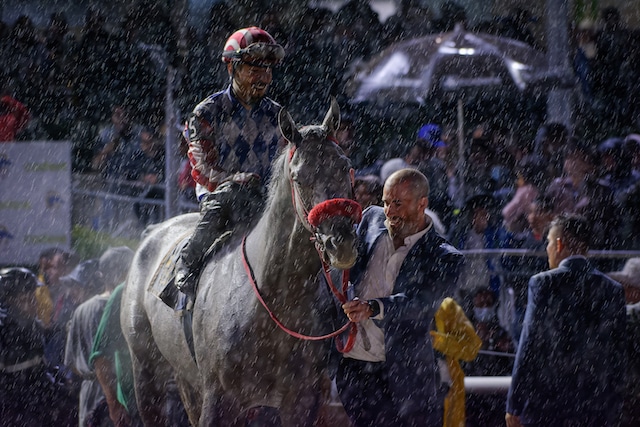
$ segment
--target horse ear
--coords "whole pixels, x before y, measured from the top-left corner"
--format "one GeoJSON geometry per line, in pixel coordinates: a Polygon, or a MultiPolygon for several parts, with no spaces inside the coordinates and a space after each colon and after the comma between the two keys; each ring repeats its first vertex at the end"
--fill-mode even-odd
{"type": "Polygon", "coordinates": [[[283,108],[279,112],[278,120],[280,129],[282,134],[287,141],[296,145],[298,145],[303,139],[296,126],[292,118],[288,112],[283,108]]]}
{"type": "Polygon", "coordinates": [[[323,124],[326,127],[328,135],[334,136],[340,124],[340,108],[336,99],[333,95],[331,98],[331,106],[324,119],[323,124]]]}

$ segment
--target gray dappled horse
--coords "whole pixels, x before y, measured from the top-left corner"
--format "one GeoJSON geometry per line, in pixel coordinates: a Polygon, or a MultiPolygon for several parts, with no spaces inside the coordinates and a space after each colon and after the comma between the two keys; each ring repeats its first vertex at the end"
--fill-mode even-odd
{"type": "Polygon", "coordinates": [[[320,381],[326,364],[327,340],[302,340],[287,333],[272,320],[271,313],[288,329],[307,336],[327,334],[330,330],[318,313],[319,307],[321,257],[331,266],[341,269],[351,268],[356,258],[354,222],[359,221],[360,207],[352,201],[352,172],[349,160],[334,141],[333,135],[339,123],[339,106],[333,101],[322,125],[306,126],[299,131],[288,113],[282,110],[279,117],[280,130],[290,144],[273,162],[268,198],[263,213],[244,241],[241,235],[233,237],[203,268],[193,312],[193,337],[195,362],[190,353],[179,315],[149,291],[159,270],[167,267],[167,255],[195,226],[198,214],[188,214],[173,218],[153,228],[141,243],[133,261],[122,303],[121,323],[132,355],[137,400],[143,421],[150,426],[162,425],[163,386],[173,368],[191,424],[203,426],[245,425],[247,417],[268,413],[278,423],[278,413],[283,426],[309,426],[313,424],[321,401],[320,381]],[[256,285],[268,311],[259,300],[252,283],[256,285]],[[333,205],[323,211],[317,207],[333,205]],[[250,279],[249,269],[253,271],[254,281],[250,279]]]}

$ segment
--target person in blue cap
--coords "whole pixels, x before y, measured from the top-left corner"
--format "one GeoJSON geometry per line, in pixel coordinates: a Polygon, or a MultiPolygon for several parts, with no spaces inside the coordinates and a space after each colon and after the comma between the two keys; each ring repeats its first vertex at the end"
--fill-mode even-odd
{"type": "Polygon", "coordinates": [[[441,127],[436,124],[431,123],[423,125],[418,131],[416,138],[416,143],[422,150],[423,156],[418,168],[427,178],[430,184],[431,189],[429,197],[430,203],[430,208],[437,213],[447,229],[449,228],[453,212],[453,204],[448,193],[449,181],[445,163],[439,156],[440,151],[446,149],[447,145],[443,140],[441,127]]]}

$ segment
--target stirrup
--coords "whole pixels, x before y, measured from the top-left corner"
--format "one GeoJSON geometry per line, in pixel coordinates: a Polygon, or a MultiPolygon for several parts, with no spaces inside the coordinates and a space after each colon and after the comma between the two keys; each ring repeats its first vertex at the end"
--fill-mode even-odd
{"type": "Polygon", "coordinates": [[[179,271],[176,273],[175,284],[176,288],[181,292],[189,296],[194,300],[197,288],[197,283],[199,275],[196,271],[179,271]]]}

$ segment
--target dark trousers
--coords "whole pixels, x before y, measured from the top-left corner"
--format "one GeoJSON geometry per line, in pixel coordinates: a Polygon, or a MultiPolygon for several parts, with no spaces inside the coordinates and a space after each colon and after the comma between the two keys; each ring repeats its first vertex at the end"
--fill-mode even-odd
{"type": "MultiPolygon", "coordinates": [[[[401,378],[396,378],[390,381],[388,368],[386,362],[365,362],[342,357],[340,362],[336,377],[336,385],[344,408],[354,427],[384,426],[405,427],[442,427],[443,408],[441,399],[434,396],[433,402],[439,401],[437,404],[407,407],[406,403],[412,399],[404,399],[402,392],[397,386],[403,382],[401,378]]],[[[404,390],[408,395],[415,390],[404,390]]]]}

